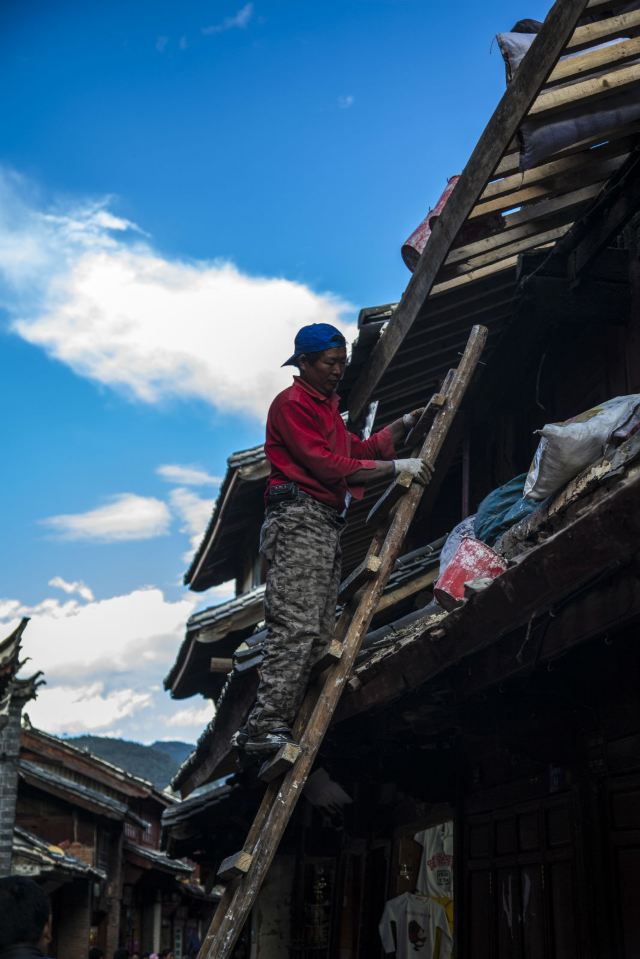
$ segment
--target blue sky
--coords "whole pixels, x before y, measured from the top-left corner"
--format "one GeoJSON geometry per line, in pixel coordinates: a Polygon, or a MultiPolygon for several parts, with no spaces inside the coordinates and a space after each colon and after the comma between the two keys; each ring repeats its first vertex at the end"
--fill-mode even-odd
{"type": "Polygon", "coordinates": [[[194,599],[179,584],[189,551],[201,533],[229,452],[261,442],[264,412],[273,393],[287,382],[277,363],[288,354],[296,326],[324,318],[350,331],[359,307],[397,300],[408,279],[399,246],[464,163],[504,89],[503,67],[492,35],[523,17],[544,17],[546,3],[505,2],[438,4],[415,0],[200,2],[5,0],[0,9],[0,48],[5,94],[0,102],[0,388],[3,392],[5,461],[1,623],[31,610],[24,648],[49,681],[31,718],[55,732],[105,731],[143,739],[194,737],[203,721],[201,703],[172,704],[158,687],[173,658],[194,599]]]}

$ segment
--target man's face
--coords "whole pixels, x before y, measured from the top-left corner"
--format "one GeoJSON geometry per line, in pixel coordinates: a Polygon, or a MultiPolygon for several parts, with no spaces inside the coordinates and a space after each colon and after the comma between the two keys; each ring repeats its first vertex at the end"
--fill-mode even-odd
{"type": "Polygon", "coordinates": [[[323,351],[313,366],[304,356],[299,359],[300,374],[303,380],[322,394],[329,396],[336,390],[343,376],[347,362],[347,352],[345,347],[337,347],[323,351]]]}

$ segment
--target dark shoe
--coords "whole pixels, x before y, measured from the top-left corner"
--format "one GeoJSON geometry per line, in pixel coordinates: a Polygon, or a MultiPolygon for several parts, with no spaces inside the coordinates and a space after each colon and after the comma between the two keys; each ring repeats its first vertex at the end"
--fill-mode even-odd
{"type": "Polygon", "coordinates": [[[246,727],[241,727],[234,735],[231,740],[231,745],[249,755],[266,756],[274,753],[284,746],[294,742],[290,729],[285,728],[254,734],[249,733],[246,727]]]}

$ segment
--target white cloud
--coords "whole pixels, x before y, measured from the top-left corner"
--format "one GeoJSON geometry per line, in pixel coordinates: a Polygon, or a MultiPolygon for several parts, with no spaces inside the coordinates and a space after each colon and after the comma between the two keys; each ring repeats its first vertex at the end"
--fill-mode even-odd
{"type": "MultiPolygon", "coordinates": [[[[170,501],[173,509],[181,521],[181,532],[187,533],[190,537],[191,550],[195,550],[201,542],[214,505],[214,500],[201,498],[191,490],[180,487],[170,491],[170,501]]],[[[185,562],[190,562],[192,552],[188,552],[183,558],[185,562]]]]}
{"type": "Polygon", "coordinates": [[[213,509],[214,500],[202,498],[191,490],[182,487],[174,489],[170,493],[171,505],[182,521],[181,531],[188,533],[193,536],[202,536],[213,509]]]}
{"type": "Polygon", "coordinates": [[[176,726],[185,742],[194,742],[212,714],[212,706],[198,705],[197,709],[179,708],[162,688],[162,680],[171,667],[184,636],[186,622],[198,602],[198,596],[186,594],[178,601],[168,601],[159,588],[151,587],[100,600],[85,602],[47,598],[34,605],[27,605],[14,598],[0,600],[0,635],[8,635],[20,616],[32,617],[23,638],[22,651],[29,660],[24,670],[25,674],[43,670],[47,685],[41,689],[35,702],[28,704],[27,711],[33,724],[55,734],[91,731],[106,735],[118,735],[144,742],[151,742],[159,738],[176,738],[176,726]]]}
{"type": "Polygon", "coordinates": [[[221,23],[214,25],[203,27],[201,31],[204,35],[213,35],[225,32],[231,29],[245,29],[253,18],[254,6],[251,1],[239,9],[235,15],[225,17],[221,23]]]}
{"type": "Polygon", "coordinates": [[[338,105],[340,109],[348,109],[353,106],[355,100],[354,96],[349,94],[350,95],[342,95],[338,97],[338,105]]]}
{"type": "Polygon", "coordinates": [[[108,504],[83,513],[58,515],[41,520],[42,524],[47,526],[63,539],[70,540],[87,540],[105,543],[120,541],[144,540],[167,534],[170,523],[170,512],[165,502],[152,497],[144,497],[130,493],[112,495],[108,504]]]}
{"type": "Polygon", "coordinates": [[[157,52],[162,53],[164,52],[168,44],[169,40],[168,36],[158,36],[155,45],[157,52]]]}
{"type": "MultiPolygon", "coordinates": [[[[31,620],[23,641],[23,650],[31,659],[30,667],[44,670],[47,677],[68,683],[72,680],[84,682],[101,678],[107,673],[111,676],[159,669],[167,671],[183,637],[186,621],[197,601],[196,597],[188,594],[176,602],[167,601],[160,589],[151,587],[135,590],[130,593],[86,603],[47,598],[34,605],[25,605],[14,599],[0,600],[0,620],[8,634],[11,621],[23,616],[30,616],[31,620]]],[[[155,681],[162,680],[163,672],[155,681]]]]}
{"type": "Polygon", "coordinates": [[[110,729],[113,724],[133,715],[142,709],[147,709],[151,706],[152,698],[150,694],[125,688],[105,693],[103,682],[95,682],[88,685],[76,686],[61,685],[50,688],[41,688],[35,701],[28,706],[29,719],[35,726],[53,734],[78,734],[86,732],[102,733],[110,729]]]}
{"type": "Polygon", "coordinates": [[[219,486],[222,481],[221,477],[213,476],[206,472],[202,467],[194,465],[165,464],[158,467],[156,473],[168,482],[180,484],[182,486],[219,486]]]}
{"type": "Polygon", "coordinates": [[[179,727],[191,727],[195,726],[202,728],[209,723],[214,714],[214,710],[211,702],[201,706],[188,707],[179,710],[168,718],[166,722],[167,726],[172,728],[179,727]]]}
{"type": "Polygon", "coordinates": [[[248,276],[227,260],[184,261],[159,254],[136,226],[108,211],[108,201],[87,203],[70,209],[41,212],[41,202],[30,195],[30,185],[17,175],[0,171],[0,305],[9,315],[13,331],[82,375],[150,405],[177,398],[202,400],[228,413],[244,413],[263,419],[273,395],[290,382],[291,372],[279,367],[290,352],[297,328],[312,322],[332,322],[351,340],[356,330],[343,320],[351,306],[330,293],[318,294],[304,284],[280,277],[248,276]]]}
{"type": "Polygon", "coordinates": [[[58,575],[49,580],[48,585],[57,588],[70,595],[75,594],[89,602],[94,600],[94,596],[92,590],[82,581],[68,582],[58,575]]]}

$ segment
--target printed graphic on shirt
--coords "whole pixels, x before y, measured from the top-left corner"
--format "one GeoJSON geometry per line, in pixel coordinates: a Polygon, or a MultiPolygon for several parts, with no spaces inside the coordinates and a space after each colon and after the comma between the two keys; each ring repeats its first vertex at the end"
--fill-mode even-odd
{"type": "Polygon", "coordinates": [[[387,902],[379,926],[379,932],[384,950],[388,953],[396,953],[397,959],[408,959],[417,955],[423,959],[451,959],[453,944],[449,923],[443,906],[426,897],[409,893],[403,894],[387,902]]]}
{"type": "Polygon", "coordinates": [[[448,821],[415,834],[414,838],[423,848],[417,884],[417,891],[427,896],[453,898],[454,837],[453,822],[448,821]]]}
{"type": "Polygon", "coordinates": [[[410,920],[408,926],[408,933],[409,941],[416,952],[421,951],[426,943],[427,937],[423,928],[414,920],[410,920]]]}

